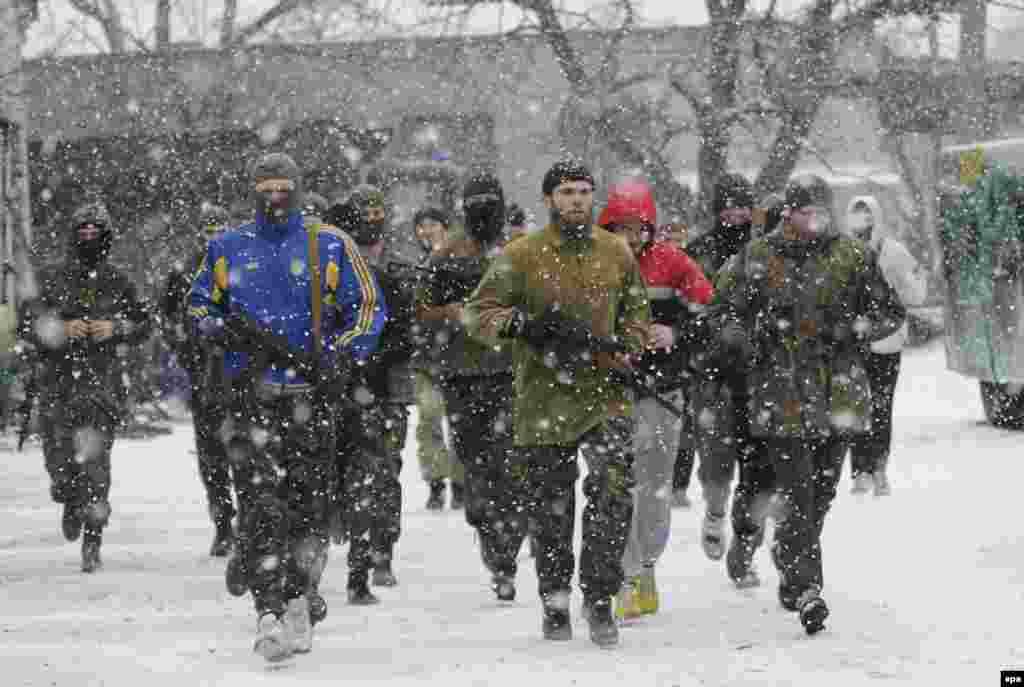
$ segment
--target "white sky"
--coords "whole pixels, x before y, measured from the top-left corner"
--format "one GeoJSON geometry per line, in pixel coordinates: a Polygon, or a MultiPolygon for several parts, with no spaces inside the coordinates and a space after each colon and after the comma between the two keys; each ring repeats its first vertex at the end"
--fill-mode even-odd
{"type": "MultiPolygon", "coordinates": [[[[83,20],[70,6],[68,0],[40,0],[41,20],[32,26],[29,32],[26,56],[33,57],[61,45],[60,53],[95,52],[97,46],[106,47],[96,23],[83,20]]],[[[175,13],[173,23],[175,40],[200,40],[210,45],[215,44],[217,35],[216,22],[222,11],[222,0],[174,0],[175,13]]],[[[707,21],[704,0],[638,0],[641,23],[646,25],[701,24],[707,21]]],[[[990,53],[1002,57],[1024,57],[1024,41],[1020,40],[1024,12],[991,6],[990,11],[990,53]]],[[[420,0],[373,0],[379,7],[386,8],[389,16],[408,31],[428,33],[436,30],[424,26],[424,20],[433,12],[420,0]]],[[[518,17],[517,10],[506,4],[477,9],[467,30],[476,33],[486,33],[515,25],[518,17]]],[[[123,11],[126,24],[139,36],[151,36],[154,0],[113,0],[123,11]]],[[[273,0],[240,0],[240,21],[253,18],[274,4],[273,0]]],[[[610,5],[609,0],[562,0],[563,6],[572,11],[592,10],[610,5]]],[[[807,5],[807,0],[778,0],[777,6],[782,16],[790,15],[807,5]]],[[[950,19],[944,32],[944,41],[950,51],[955,50],[956,28],[950,19]]],[[[769,0],[751,0],[752,10],[764,10],[769,4],[769,0]]],[[[328,5],[338,0],[320,0],[328,5]]]]}

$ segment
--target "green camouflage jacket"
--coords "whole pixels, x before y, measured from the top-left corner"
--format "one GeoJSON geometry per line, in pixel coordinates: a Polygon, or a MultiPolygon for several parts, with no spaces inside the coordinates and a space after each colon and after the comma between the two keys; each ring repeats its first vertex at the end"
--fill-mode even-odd
{"type": "Polygon", "coordinates": [[[866,432],[870,429],[870,391],[863,360],[869,343],[895,333],[905,319],[905,311],[882,275],[873,252],[858,241],[829,233],[809,241],[789,240],[778,231],[754,241],[730,260],[717,277],[714,316],[719,327],[735,321],[749,333],[753,345],[747,368],[751,433],[755,436],[798,437],[866,432]]]}

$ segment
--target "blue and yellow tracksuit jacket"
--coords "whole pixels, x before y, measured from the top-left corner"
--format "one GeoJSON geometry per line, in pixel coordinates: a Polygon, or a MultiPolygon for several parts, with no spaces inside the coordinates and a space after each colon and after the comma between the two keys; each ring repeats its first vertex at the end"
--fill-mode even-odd
{"type": "MultiPolygon", "coordinates": [[[[223,327],[224,318],[232,313],[244,313],[275,333],[286,337],[295,350],[312,351],[312,304],[307,232],[301,211],[293,211],[285,225],[270,224],[261,215],[258,221],[209,241],[206,258],[193,279],[190,300],[190,312],[201,336],[217,334],[223,327]]],[[[387,316],[386,305],[371,270],[351,238],[332,227],[325,226],[318,232],[320,269],[323,295],[321,333],[324,362],[331,365],[341,354],[363,361],[375,350],[387,316]]],[[[289,385],[309,382],[289,370],[272,366],[266,372],[264,382],[289,385]]],[[[230,378],[238,376],[248,363],[248,354],[229,350],[224,357],[225,374],[230,378]]]]}

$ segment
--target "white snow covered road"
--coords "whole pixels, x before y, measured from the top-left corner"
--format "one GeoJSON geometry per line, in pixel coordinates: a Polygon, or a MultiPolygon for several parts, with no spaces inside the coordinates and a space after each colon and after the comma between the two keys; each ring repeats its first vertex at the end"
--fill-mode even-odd
{"type": "Polygon", "coordinates": [[[824,534],[826,597],[833,612],[826,632],[807,639],[795,617],[780,610],[774,594],[776,578],[765,550],[757,558],[765,583],[760,589],[740,593],[731,586],[721,565],[705,560],[698,543],[701,502],[689,511],[675,511],[671,545],[658,571],[663,611],[623,630],[621,647],[611,652],[592,647],[579,617],[579,593],[574,593],[575,640],[553,644],[540,639],[540,608],[530,559],[522,555],[518,602],[501,606],[490,593],[470,531],[460,512],[427,513],[412,442],[406,452],[404,532],[397,553],[398,588],[377,590],[384,603],[371,609],[346,606],[344,549],[334,549],[323,587],[331,615],[317,630],[312,654],[269,668],[250,651],[256,625],[249,600],[230,597],[223,587],[223,562],[205,556],[212,534],[191,448],[191,428],[181,424],[173,436],[149,442],[120,441],[114,450],[113,519],[104,539],[104,570],[92,576],[79,573],[79,545],[65,543],[60,535],[58,506],[51,503],[38,444],[22,453],[6,453],[0,497],[0,685],[116,686],[313,684],[486,686],[521,685],[727,685],[995,685],[1001,668],[1024,668],[1024,548],[1019,495],[1024,476],[1021,435],[984,426],[976,383],[945,372],[941,345],[906,354],[896,405],[895,445],[890,469],[894,495],[885,499],[850,496],[848,467],[824,534]]]}

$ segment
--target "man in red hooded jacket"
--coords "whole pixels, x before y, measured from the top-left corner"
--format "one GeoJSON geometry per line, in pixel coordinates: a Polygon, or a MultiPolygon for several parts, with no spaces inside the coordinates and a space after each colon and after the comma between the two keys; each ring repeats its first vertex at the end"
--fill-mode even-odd
{"type": "Polygon", "coordinates": [[[685,407],[684,388],[686,384],[686,349],[695,332],[692,322],[693,309],[711,302],[713,290],[702,269],[677,244],[655,240],[656,208],[650,188],[642,181],[632,180],[610,187],[607,206],[598,220],[598,224],[622,236],[629,244],[637,258],[650,300],[653,321],[651,349],[634,361],[634,367],[646,380],[650,393],[637,399],[634,410],[637,425],[634,441],[636,488],[633,520],[623,562],[626,581],[617,598],[616,613],[623,620],[658,611],[658,599],[654,569],[668,542],[671,516],[672,476],[681,433],[681,421],[652,397],[655,393],[679,408],[685,407]]]}

